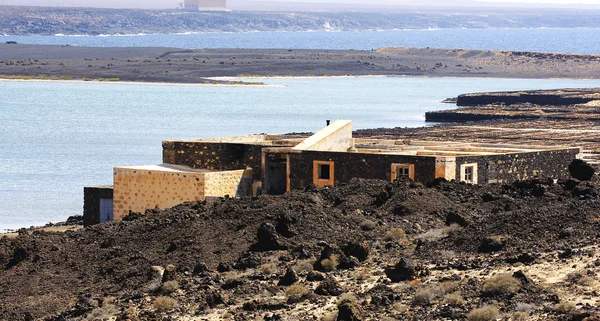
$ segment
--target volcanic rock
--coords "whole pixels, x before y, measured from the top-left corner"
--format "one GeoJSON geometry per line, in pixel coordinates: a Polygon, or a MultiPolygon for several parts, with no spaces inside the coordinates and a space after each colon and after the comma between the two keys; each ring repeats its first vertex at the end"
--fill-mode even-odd
{"type": "Polygon", "coordinates": [[[568,167],[569,173],[573,178],[583,181],[587,181],[591,179],[595,172],[594,168],[591,165],[584,161],[579,159],[574,159],[568,167]]]}
{"type": "Polygon", "coordinates": [[[417,273],[416,269],[413,263],[409,260],[403,257],[397,264],[393,266],[389,266],[385,269],[385,273],[388,278],[393,282],[399,282],[413,279],[417,273]]]}
{"type": "Polygon", "coordinates": [[[285,275],[279,280],[278,285],[281,286],[289,286],[297,282],[299,279],[296,272],[291,268],[288,268],[285,275]]]}
{"type": "Polygon", "coordinates": [[[313,291],[317,294],[325,296],[338,296],[342,294],[344,292],[341,286],[333,278],[329,277],[320,283],[318,287],[313,291]]]}

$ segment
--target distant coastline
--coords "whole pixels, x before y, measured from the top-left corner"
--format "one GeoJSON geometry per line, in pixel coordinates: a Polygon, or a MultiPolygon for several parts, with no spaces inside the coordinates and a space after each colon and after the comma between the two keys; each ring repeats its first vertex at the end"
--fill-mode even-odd
{"type": "Polygon", "coordinates": [[[530,79],[600,79],[600,55],[538,53],[532,52],[421,48],[381,48],[376,50],[301,50],[267,49],[210,49],[194,50],[171,48],[82,47],[41,45],[0,44],[0,74],[7,78],[70,79],[87,80],[98,79],[108,81],[115,80],[129,82],[199,84],[229,83],[225,81],[210,79],[216,77],[304,77],[361,76],[460,77],[511,78],[530,79]]]}
{"type": "Polygon", "coordinates": [[[480,29],[485,28],[553,28],[600,27],[599,10],[582,10],[486,9],[484,16],[479,12],[462,8],[455,8],[450,11],[435,9],[417,9],[407,7],[405,11],[388,13],[362,12],[264,12],[243,11],[223,12],[188,12],[176,10],[106,9],[9,6],[0,6],[0,34],[13,35],[104,35],[127,34],[155,34],[213,32],[293,31],[353,31],[376,30],[419,30],[450,28],[480,29]]]}

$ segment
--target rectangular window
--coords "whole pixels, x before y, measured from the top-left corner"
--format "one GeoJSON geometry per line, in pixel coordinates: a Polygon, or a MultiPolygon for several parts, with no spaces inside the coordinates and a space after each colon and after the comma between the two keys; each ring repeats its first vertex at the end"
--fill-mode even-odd
{"type": "Polygon", "coordinates": [[[410,168],[407,166],[403,167],[398,167],[396,170],[396,174],[397,178],[402,177],[409,177],[410,175],[410,168]]]}
{"type": "Polygon", "coordinates": [[[313,161],[313,184],[319,186],[334,186],[334,162],[330,161],[313,161]]]}
{"type": "Polygon", "coordinates": [[[391,166],[391,181],[393,181],[401,177],[407,177],[414,180],[414,164],[403,164],[393,163],[391,166]]]}
{"type": "Polygon", "coordinates": [[[330,165],[328,164],[319,164],[318,167],[318,179],[323,180],[329,180],[330,178],[330,165]]]}
{"type": "Polygon", "coordinates": [[[477,163],[470,163],[468,164],[464,164],[460,165],[460,180],[467,183],[474,184],[478,184],[478,170],[477,163]]]}
{"type": "Polygon", "coordinates": [[[473,166],[467,166],[465,167],[464,180],[465,182],[472,183],[473,181],[473,174],[474,170],[473,166]]]}

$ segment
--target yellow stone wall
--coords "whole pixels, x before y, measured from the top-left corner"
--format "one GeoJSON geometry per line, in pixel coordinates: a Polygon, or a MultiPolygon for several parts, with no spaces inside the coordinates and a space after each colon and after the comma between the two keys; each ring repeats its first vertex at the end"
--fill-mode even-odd
{"type": "Polygon", "coordinates": [[[252,171],[238,170],[233,171],[228,171],[205,173],[204,190],[206,196],[210,196],[221,197],[227,195],[231,197],[237,197],[238,188],[241,182],[245,172],[248,173],[249,171],[249,177],[252,177],[252,171]]]}
{"type": "Polygon", "coordinates": [[[205,173],[167,171],[124,168],[114,168],[114,220],[118,221],[128,214],[129,210],[142,213],[147,209],[153,209],[157,207],[162,209],[169,208],[187,201],[205,200],[205,173]]]}

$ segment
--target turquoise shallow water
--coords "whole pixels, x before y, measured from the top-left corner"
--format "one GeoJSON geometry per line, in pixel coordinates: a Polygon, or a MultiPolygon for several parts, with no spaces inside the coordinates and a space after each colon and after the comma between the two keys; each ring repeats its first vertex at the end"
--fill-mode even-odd
{"type": "Polygon", "coordinates": [[[161,162],[161,140],[253,134],[316,131],[322,127],[326,119],[352,119],[356,128],[423,126],[425,111],[450,108],[452,106],[438,103],[443,99],[467,92],[481,91],[600,86],[600,80],[541,80],[445,78],[308,78],[304,79],[258,79],[274,86],[264,87],[179,86],[138,84],[98,83],[18,82],[0,81],[2,97],[0,121],[0,230],[64,220],[67,216],[82,212],[83,186],[112,183],[112,166],[155,164],[161,162]]]}

